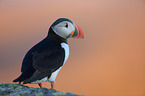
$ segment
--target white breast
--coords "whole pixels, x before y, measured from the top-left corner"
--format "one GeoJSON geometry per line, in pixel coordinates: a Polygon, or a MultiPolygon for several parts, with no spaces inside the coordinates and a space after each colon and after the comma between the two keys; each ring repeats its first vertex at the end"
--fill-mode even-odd
{"type": "Polygon", "coordinates": [[[64,63],[65,63],[69,56],[69,48],[68,44],[64,43],[61,43],[61,47],[64,48],[65,52],[65,58],[64,63]]]}
{"type": "MultiPolygon", "coordinates": [[[[65,63],[69,56],[69,48],[68,44],[64,43],[61,43],[61,47],[64,48],[65,52],[65,56],[64,63],[65,63]]],[[[48,80],[50,82],[55,82],[55,79],[58,73],[62,67],[61,67],[54,72],[52,74],[48,80]]]]}

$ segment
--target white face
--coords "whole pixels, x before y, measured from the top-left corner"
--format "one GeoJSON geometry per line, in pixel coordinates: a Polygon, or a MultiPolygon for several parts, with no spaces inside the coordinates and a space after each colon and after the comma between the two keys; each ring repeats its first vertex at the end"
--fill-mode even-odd
{"type": "Polygon", "coordinates": [[[64,38],[68,38],[68,37],[71,33],[75,31],[75,25],[67,21],[62,21],[64,22],[61,22],[54,26],[52,26],[53,31],[58,35],[64,38]]]}

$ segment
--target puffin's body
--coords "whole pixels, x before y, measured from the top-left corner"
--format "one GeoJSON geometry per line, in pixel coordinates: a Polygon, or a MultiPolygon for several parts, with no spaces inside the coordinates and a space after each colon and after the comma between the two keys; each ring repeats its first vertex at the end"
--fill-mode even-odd
{"type": "Polygon", "coordinates": [[[66,18],[59,18],[53,23],[49,29],[49,31],[47,37],[45,38],[40,42],[34,46],[28,51],[23,60],[21,70],[22,73],[21,74],[18,78],[13,81],[14,82],[19,82],[20,85],[22,81],[23,83],[24,84],[29,83],[33,84],[37,84],[41,87],[40,88],[42,87],[42,82],[46,82],[47,81],[51,83],[51,88],[54,89],[54,85],[55,79],[58,73],[62,67],[64,63],[65,63],[69,56],[69,47],[67,41],[68,38],[76,38],[83,37],[83,34],[81,30],[78,26],[74,25],[74,23],[70,20],[66,18]]]}

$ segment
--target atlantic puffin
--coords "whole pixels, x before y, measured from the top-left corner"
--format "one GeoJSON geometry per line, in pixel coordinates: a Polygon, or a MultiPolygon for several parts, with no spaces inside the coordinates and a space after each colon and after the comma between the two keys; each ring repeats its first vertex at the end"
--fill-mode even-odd
{"type": "Polygon", "coordinates": [[[38,84],[41,89],[42,87],[42,83],[47,81],[51,83],[51,89],[54,89],[54,85],[56,77],[58,73],[68,58],[69,56],[69,48],[67,40],[69,38],[84,38],[84,36],[82,30],[69,19],[67,18],[59,18],[51,25],[48,31],[48,35],[41,41],[32,47],[26,54],[22,62],[21,73],[21,75],[16,79],[12,81],[15,82],[19,82],[20,85],[22,81],[24,85],[28,83],[31,84],[38,84]]]}

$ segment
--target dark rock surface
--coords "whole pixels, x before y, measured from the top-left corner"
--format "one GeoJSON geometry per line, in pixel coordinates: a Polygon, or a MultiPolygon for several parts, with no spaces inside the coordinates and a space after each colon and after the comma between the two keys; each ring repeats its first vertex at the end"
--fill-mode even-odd
{"type": "Polygon", "coordinates": [[[1,83],[0,86],[0,96],[85,96],[83,95],[77,95],[74,93],[70,92],[66,93],[50,89],[46,88],[35,88],[22,85],[11,83],[1,83]]]}

